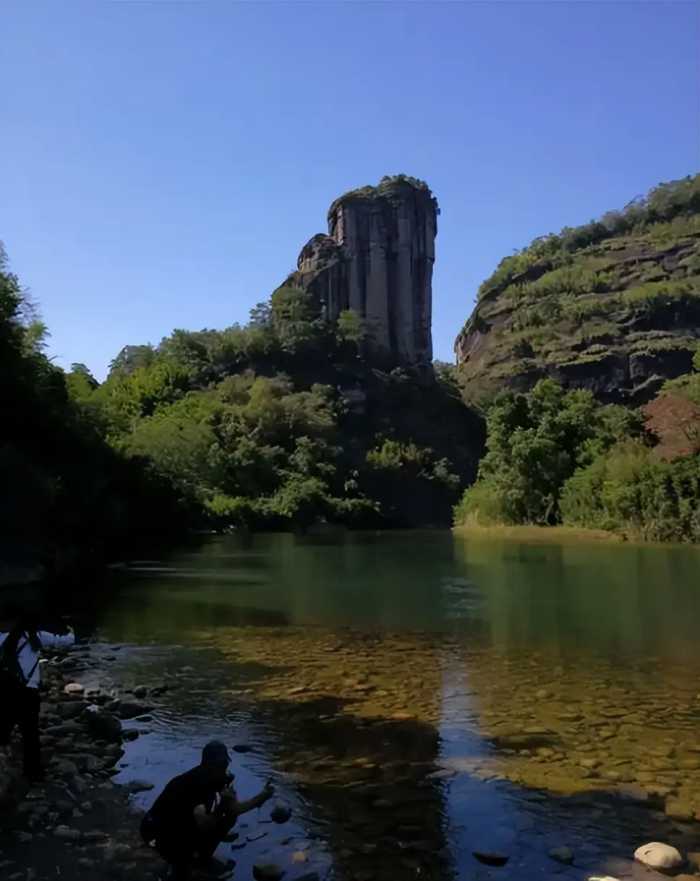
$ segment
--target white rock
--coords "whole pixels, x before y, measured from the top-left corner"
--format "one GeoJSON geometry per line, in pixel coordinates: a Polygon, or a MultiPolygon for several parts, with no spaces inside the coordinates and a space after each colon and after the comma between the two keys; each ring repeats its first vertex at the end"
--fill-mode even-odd
{"type": "Polygon", "coordinates": [[[58,825],[53,832],[54,836],[61,839],[69,841],[77,841],[80,839],[81,835],[80,831],[75,829],[70,828],[64,825],[58,825]]]}
{"type": "Polygon", "coordinates": [[[618,881],[620,880],[612,876],[604,876],[590,876],[587,881],[618,881]]]}
{"type": "Polygon", "coordinates": [[[651,868],[659,870],[670,870],[678,868],[683,865],[684,859],[676,848],[666,844],[658,842],[652,842],[642,846],[635,851],[634,858],[641,863],[651,868]]]}
{"type": "Polygon", "coordinates": [[[64,692],[69,695],[74,694],[82,694],[84,690],[84,686],[82,684],[75,682],[67,684],[64,688],[64,692]]]}

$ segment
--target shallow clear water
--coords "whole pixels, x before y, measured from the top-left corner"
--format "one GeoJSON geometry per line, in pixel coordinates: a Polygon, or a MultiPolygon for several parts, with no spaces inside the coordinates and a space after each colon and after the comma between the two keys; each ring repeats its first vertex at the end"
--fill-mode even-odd
{"type": "MultiPolygon", "coordinates": [[[[157,785],[196,762],[199,747],[212,736],[253,748],[234,760],[242,797],[273,777],[281,800],[293,807],[293,820],[280,826],[268,822],[269,808],[244,818],[235,852],[223,845],[220,854],[238,860],[237,877],[248,878],[254,860],[274,860],[285,867],[289,881],[311,871],[364,881],[374,878],[587,878],[591,871],[622,871],[614,858],[629,858],[637,845],[656,838],[687,846],[700,830],[692,815],[700,809],[700,680],[700,553],[696,549],[597,544],[533,544],[456,536],[444,531],[294,537],[290,535],[217,538],[164,559],[136,562],[102,612],[99,629],[108,656],[110,643],[125,644],[110,660],[116,682],[170,686],[147,721],[131,723],[144,734],[129,747],[119,779],[145,779],[157,785]],[[495,851],[510,858],[505,868],[487,868],[472,852],[495,851]],[[566,845],[574,851],[573,867],[552,860],[547,851],[566,845]]],[[[155,793],[138,796],[146,806],[155,793]]]]}

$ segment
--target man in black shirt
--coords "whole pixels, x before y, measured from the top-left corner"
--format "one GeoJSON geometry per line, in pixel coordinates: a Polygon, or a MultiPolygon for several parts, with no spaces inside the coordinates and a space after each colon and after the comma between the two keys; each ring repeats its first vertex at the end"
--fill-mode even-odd
{"type": "Polygon", "coordinates": [[[240,803],[231,785],[234,777],[226,771],[231,760],[226,746],[219,741],[212,741],[203,748],[201,764],[168,783],[142,821],[141,833],[147,844],[153,842],[160,855],[170,864],[172,881],[185,881],[190,878],[192,868],[196,861],[208,862],[216,848],[234,825],[238,816],[265,803],[275,792],[269,783],[256,797],[240,803]]]}

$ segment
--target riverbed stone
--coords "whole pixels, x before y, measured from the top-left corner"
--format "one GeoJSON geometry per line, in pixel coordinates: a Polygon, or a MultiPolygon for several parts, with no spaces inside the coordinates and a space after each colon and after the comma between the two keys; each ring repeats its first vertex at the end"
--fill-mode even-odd
{"type": "Polygon", "coordinates": [[[690,821],[694,819],[695,810],[693,805],[688,802],[678,798],[668,798],[665,805],[665,812],[668,817],[675,820],[686,821],[690,821]]]}
{"type": "Polygon", "coordinates": [[[664,843],[658,842],[651,842],[640,847],[635,851],[634,856],[635,860],[650,868],[663,871],[668,871],[680,868],[685,863],[680,853],[676,848],[664,843]]]}
{"type": "Polygon", "coordinates": [[[691,852],[688,852],[686,856],[688,866],[696,873],[700,872],[700,851],[696,852],[695,851],[691,852]]]}
{"type": "Polygon", "coordinates": [[[119,718],[124,720],[147,714],[152,708],[150,705],[134,701],[129,701],[121,700],[119,707],[116,711],[119,718]]]}
{"type": "Polygon", "coordinates": [[[482,851],[478,850],[472,852],[477,861],[489,866],[500,867],[506,865],[509,860],[509,856],[501,852],[491,851],[482,851]]]}
{"type": "Polygon", "coordinates": [[[562,846],[561,847],[553,848],[549,850],[548,854],[550,858],[556,861],[567,865],[572,863],[574,859],[574,854],[570,847],[562,846]]]}
{"type": "Polygon", "coordinates": [[[154,784],[143,780],[133,780],[128,783],[125,788],[132,794],[136,794],[152,790],[154,788],[154,784]]]}
{"type": "Polygon", "coordinates": [[[270,814],[270,819],[277,824],[281,824],[286,822],[290,819],[292,812],[290,808],[278,802],[273,808],[270,814]]]}
{"type": "Polygon", "coordinates": [[[95,736],[102,739],[110,741],[120,741],[122,736],[122,728],[121,723],[118,718],[109,713],[101,711],[89,713],[87,717],[89,727],[95,736]]]}
{"type": "Polygon", "coordinates": [[[76,682],[72,682],[64,685],[64,690],[65,694],[70,695],[78,695],[82,694],[84,690],[84,686],[81,684],[76,682]]]}
{"type": "Polygon", "coordinates": [[[63,702],[57,707],[59,716],[64,720],[71,720],[76,718],[82,714],[88,705],[85,701],[72,700],[63,702]]]}
{"type": "Polygon", "coordinates": [[[76,842],[80,840],[81,836],[81,832],[77,830],[64,825],[58,825],[53,831],[54,837],[71,842],[76,842]]]}
{"type": "Polygon", "coordinates": [[[285,870],[277,864],[273,863],[254,863],[252,870],[253,876],[258,881],[279,881],[285,875],[285,870]]]}

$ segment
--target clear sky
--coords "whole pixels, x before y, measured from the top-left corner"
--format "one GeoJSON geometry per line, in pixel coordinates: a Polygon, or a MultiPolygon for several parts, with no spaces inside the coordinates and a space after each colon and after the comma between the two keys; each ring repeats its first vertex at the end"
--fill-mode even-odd
{"type": "Polygon", "coordinates": [[[428,180],[441,205],[434,287],[434,340],[436,356],[451,361],[453,339],[470,312],[476,288],[502,257],[540,234],[584,222],[665,181],[700,169],[700,5],[681,2],[341,3],[90,2],[7,0],[2,5],[0,136],[1,167],[0,232],[14,269],[37,301],[52,334],[49,351],[63,367],[82,360],[100,377],[122,345],[157,341],[176,327],[196,329],[244,322],[252,305],[268,296],[294,266],[300,248],[313,233],[324,231],[327,205],[343,191],[400,171],[428,180]]]}

